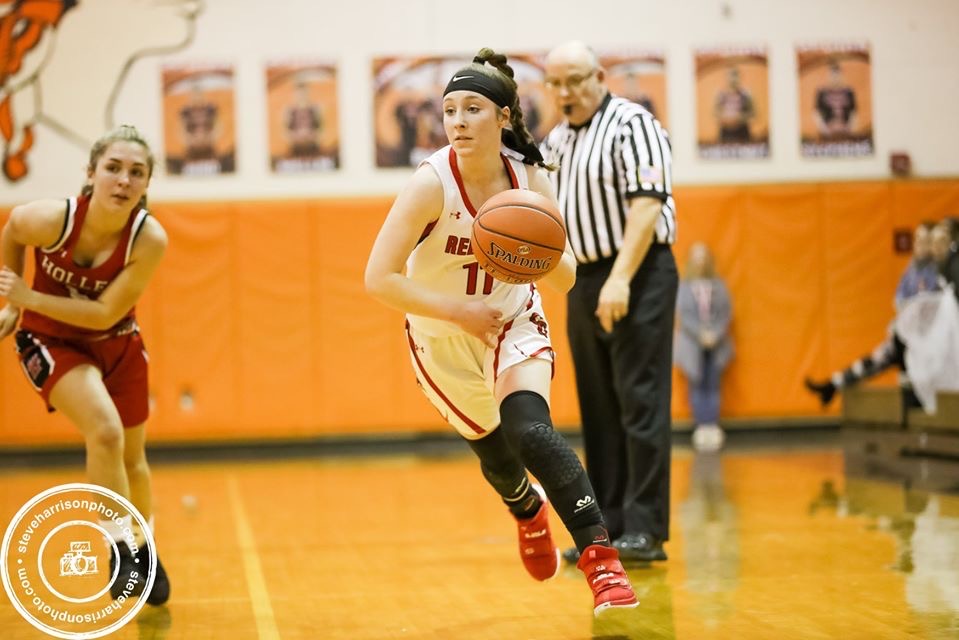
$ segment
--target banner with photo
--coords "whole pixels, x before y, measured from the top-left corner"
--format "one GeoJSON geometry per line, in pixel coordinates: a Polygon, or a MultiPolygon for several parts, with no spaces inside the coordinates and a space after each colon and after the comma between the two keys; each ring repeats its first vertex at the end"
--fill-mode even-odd
{"type": "Polygon", "coordinates": [[[339,168],[339,132],[337,90],[337,72],[335,64],[328,60],[276,62],[268,64],[266,70],[267,106],[270,164],[275,173],[294,173],[327,171],[339,168]]]}
{"type": "Polygon", "coordinates": [[[803,157],[851,157],[868,156],[874,154],[870,51],[867,43],[797,46],[797,59],[799,82],[801,147],[803,157]]]}
{"type": "Polygon", "coordinates": [[[607,83],[612,93],[631,100],[641,105],[653,114],[667,130],[668,121],[665,58],[663,51],[601,50],[598,55],[601,66],[606,70],[607,83]]]}
{"type": "Polygon", "coordinates": [[[699,156],[705,159],[743,158],[765,158],[769,156],[769,102],[768,59],[765,47],[746,47],[742,48],[719,48],[698,50],[695,55],[695,66],[697,93],[697,123],[699,156]]]}
{"type": "Polygon", "coordinates": [[[441,108],[442,92],[453,73],[467,63],[472,57],[465,54],[456,56],[382,57],[373,60],[374,106],[374,136],[376,148],[376,167],[415,167],[434,151],[448,143],[443,126],[441,108]]]}
{"type": "Polygon", "coordinates": [[[508,62],[514,71],[514,78],[517,82],[518,93],[528,129],[537,143],[541,142],[553,127],[560,122],[561,117],[545,85],[545,52],[540,53],[507,53],[508,62]]]}
{"type": "MultiPolygon", "coordinates": [[[[376,150],[376,166],[381,167],[414,167],[436,150],[448,144],[441,111],[442,93],[453,74],[472,60],[472,53],[454,56],[397,56],[377,58],[373,63],[374,103],[374,131],[376,150]]],[[[527,125],[534,138],[538,141],[558,122],[557,112],[545,92],[543,54],[509,54],[508,58],[518,85],[518,90],[527,125]]]]}
{"type": "Polygon", "coordinates": [[[234,90],[234,71],[232,65],[195,66],[165,66],[162,71],[164,138],[164,153],[167,173],[174,175],[206,176],[234,172],[236,156],[234,90]]]}

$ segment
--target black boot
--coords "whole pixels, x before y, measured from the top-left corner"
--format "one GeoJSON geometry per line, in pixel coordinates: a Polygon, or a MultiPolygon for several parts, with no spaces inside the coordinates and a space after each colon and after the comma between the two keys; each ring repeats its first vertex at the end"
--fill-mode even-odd
{"type": "Polygon", "coordinates": [[[822,407],[826,407],[832,400],[837,390],[836,386],[830,381],[822,382],[822,383],[806,378],[804,382],[806,388],[813,393],[819,396],[822,407]]]}

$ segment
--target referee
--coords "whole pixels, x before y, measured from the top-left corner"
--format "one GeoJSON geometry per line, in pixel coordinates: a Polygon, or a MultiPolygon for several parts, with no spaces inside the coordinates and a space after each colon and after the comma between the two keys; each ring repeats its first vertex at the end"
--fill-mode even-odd
{"type": "MultiPolygon", "coordinates": [[[[586,467],[608,525],[609,533],[623,560],[666,561],[663,543],[668,539],[671,430],[671,376],[673,332],[678,276],[671,248],[676,232],[675,204],[671,192],[671,153],[667,133],[644,107],[609,93],[597,56],[581,42],[570,42],[555,48],[547,57],[545,83],[565,120],[554,128],[543,143],[544,156],[560,168],[550,175],[566,222],[569,240],[578,262],[576,284],[568,295],[568,334],[573,358],[584,437],[586,467]]],[[[575,548],[563,553],[570,563],[578,560],[575,548]]]]}

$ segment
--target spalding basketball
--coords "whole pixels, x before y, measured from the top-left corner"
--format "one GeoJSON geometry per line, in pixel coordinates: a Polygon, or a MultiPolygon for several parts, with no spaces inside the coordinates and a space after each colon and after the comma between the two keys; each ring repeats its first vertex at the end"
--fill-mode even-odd
{"type": "Polygon", "coordinates": [[[551,200],[535,191],[519,189],[511,189],[494,195],[481,206],[473,222],[471,248],[481,267],[496,279],[512,284],[523,284],[533,282],[541,278],[558,266],[566,245],[566,232],[562,217],[551,200]]]}

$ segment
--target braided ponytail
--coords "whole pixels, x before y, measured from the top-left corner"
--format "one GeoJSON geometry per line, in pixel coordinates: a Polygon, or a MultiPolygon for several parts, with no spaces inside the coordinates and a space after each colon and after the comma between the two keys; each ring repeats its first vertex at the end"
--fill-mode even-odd
{"type": "Polygon", "coordinates": [[[508,63],[507,55],[496,52],[490,48],[484,47],[473,57],[473,64],[469,66],[485,75],[496,78],[507,88],[511,101],[509,105],[510,111],[510,127],[502,131],[502,141],[505,146],[520,153],[523,157],[523,163],[538,166],[551,170],[556,170],[557,166],[546,163],[532,135],[527,128],[525,118],[518,95],[518,86],[514,78],[514,70],[508,63]]]}

